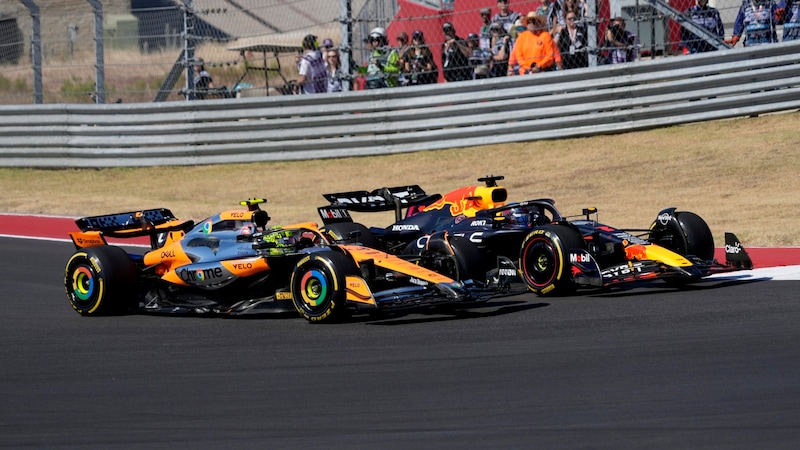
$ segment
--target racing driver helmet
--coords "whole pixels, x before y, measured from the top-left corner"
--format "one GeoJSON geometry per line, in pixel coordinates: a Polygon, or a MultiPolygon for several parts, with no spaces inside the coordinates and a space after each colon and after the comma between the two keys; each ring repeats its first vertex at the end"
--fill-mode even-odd
{"type": "Polygon", "coordinates": [[[538,206],[519,206],[503,211],[503,216],[506,222],[513,225],[528,227],[545,224],[549,221],[538,206]]]}

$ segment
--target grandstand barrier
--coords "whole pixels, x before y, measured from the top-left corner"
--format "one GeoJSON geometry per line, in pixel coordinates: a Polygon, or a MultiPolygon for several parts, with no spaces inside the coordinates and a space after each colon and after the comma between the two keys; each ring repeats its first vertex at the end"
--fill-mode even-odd
{"type": "Polygon", "coordinates": [[[764,46],[532,75],[400,88],[304,96],[278,96],[161,103],[121,104],[55,104],[0,106],[0,166],[54,168],[189,165],[294,160],[377,155],[492,144],[601,135],[800,109],[800,43],[787,42],[764,46]]]}

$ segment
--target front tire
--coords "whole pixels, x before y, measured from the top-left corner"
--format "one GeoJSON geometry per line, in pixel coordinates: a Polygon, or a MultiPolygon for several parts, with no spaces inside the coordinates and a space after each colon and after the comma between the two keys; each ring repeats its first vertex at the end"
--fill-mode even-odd
{"type": "Polygon", "coordinates": [[[684,211],[672,213],[672,219],[665,226],[659,226],[658,221],[654,221],[650,228],[651,232],[650,237],[653,242],[677,253],[683,256],[693,255],[705,261],[710,261],[714,259],[714,244],[713,235],[705,221],[695,213],[684,211]]]}
{"type": "Polygon", "coordinates": [[[136,269],[135,265],[126,252],[119,247],[109,246],[96,246],[83,249],[75,253],[67,262],[64,281],[67,298],[75,311],[84,316],[97,315],[112,315],[125,313],[136,302],[136,269]]]}
{"type": "Polygon", "coordinates": [[[575,287],[572,281],[571,271],[572,267],[569,258],[570,249],[575,248],[582,249],[586,247],[581,236],[574,230],[568,227],[560,225],[546,225],[533,230],[525,239],[522,245],[519,264],[521,274],[526,284],[531,291],[540,296],[547,295],[566,295],[574,293],[575,287]]]}
{"type": "Polygon", "coordinates": [[[343,319],[347,316],[346,301],[346,276],[359,273],[353,261],[346,255],[333,251],[310,254],[299,262],[295,268],[291,280],[291,288],[293,305],[301,316],[312,323],[333,322],[343,319]]]}

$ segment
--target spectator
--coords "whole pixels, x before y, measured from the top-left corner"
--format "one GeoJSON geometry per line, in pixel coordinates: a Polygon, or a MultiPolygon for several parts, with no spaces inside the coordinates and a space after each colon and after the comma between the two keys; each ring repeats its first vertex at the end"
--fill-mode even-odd
{"type": "Polygon", "coordinates": [[[396,38],[397,42],[398,64],[400,68],[400,73],[398,79],[398,84],[402,86],[410,84],[404,69],[404,62],[406,58],[406,53],[410,50],[409,42],[409,38],[407,32],[401,31],[396,38]]]}
{"type": "Polygon", "coordinates": [[[194,74],[194,80],[193,80],[196,99],[201,100],[208,98],[210,92],[209,91],[215,88],[211,74],[204,68],[204,60],[201,58],[197,58],[193,66],[194,74]]]}
{"type": "Polygon", "coordinates": [[[563,60],[563,68],[570,69],[588,67],[588,50],[587,37],[584,29],[578,26],[578,15],[572,10],[566,11],[566,27],[562,27],[559,32],[554,38],[557,44],[559,52],[563,60]]]}
{"type": "Polygon", "coordinates": [[[568,12],[574,12],[576,16],[576,24],[586,35],[587,25],[587,21],[589,18],[589,8],[586,2],[588,0],[563,0],[562,9],[565,18],[568,12]]]}
{"type": "Polygon", "coordinates": [[[509,9],[509,0],[498,0],[497,4],[499,12],[492,17],[491,21],[492,23],[499,22],[502,24],[506,32],[510,34],[512,28],[517,20],[522,19],[520,14],[509,9]]]}
{"type": "Polygon", "coordinates": [[[552,36],[547,29],[547,25],[546,18],[531,12],[525,17],[523,17],[522,22],[528,29],[519,35],[512,51],[514,59],[519,66],[518,72],[520,75],[527,74],[533,74],[556,69],[556,48],[552,36]]]}
{"type": "Polygon", "coordinates": [[[451,23],[447,22],[443,24],[444,41],[442,45],[442,62],[445,81],[452,82],[472,79],[472,72],[468,62],[470,51],[465,41],[457,35],[454,27],[451,23]]]}
{"type": "Polygon", "coordinates": [[[422,84],[433,84],[438,82],[438,70],[435,64],[433,54],[425,42],[424,35],[419,29],[412,33],[412,46],[408,52],[406,52],[406,56],[403,62],[405,72],[409,74],[409,84],[413,85],[422,84]]]}
{"type": "Polygon", "coordinates": [[[371,30],[368,40],[370,47],[372,51],[367,66],[367,76],[366,85],[367,89],[375,89],[389,87],[396,87],[398,84],[398,78],[400,71],[399,55],[397,51],[389,46],[384,28],[378,27],[371,30]]]}
{"type": "MultiPolygon", "coordinates": [[[[708,6],[708,0],[696,0],[696,5],[689,8],[685,11],[685,15],[691,19],[695,24],[718,36],[720,39],[724,39],[724,26],[718,10],[712,7],[708,6]]],[[[681,42],[680,47],[683,54],[707,52],[717,50],[714,46],[710,45],[707,41],[695,35],[685,28],[681,28],[681,42]]]]}
{"type": "Polygon", "coordinates": [[[783,23],[783,28],[782,41],[788,41],[800,39],[800,1],[796,0],[784,0],[779,6],[777,17],[779,23],[783,23]]]}
{"type": "Polygon", "coordinates": [[[608,53],[605,62],[609,64],[615,64],[635,61],[638,53],[636,35],[625,30],[625,20],[621,17],[616,17],[606,31],[606,36],[604,45],[608,53]]]}
{"type": "Polygon", "coordinates": [[[490,74],[491,52],[480,47],[480,39],[478,35],[474,33],[469,33],[467,40],[467,44],[470,50],[469,64],[472,70],[472,79],[479,79],[488,78],[490,74]]]}
{"type": "Polygon", "coordinates": [[[334,43],[332,39],[328,38],[325,38],[322,43],[322,47],[323,47],[325,51],[329,50],[334,47],[334,43]]]}
{"type": "Polygon", "coordinates": [[[491,71],[490,76],[493,77],[507,76],[509,55],[511,51],[511,37],[505,31],[501,23],[497,22],[492,24],[491,28],[492,34],[491,46],[492,56],[491,71]]]}
{"type": "Polygon", "coordinates": [[[516,42],[520,35],[527,32],[527,27],[522,24],[522,19],[518,19],[514,24],[510,33],[510,47],[507,76],[509,76],[518,74],[520,67],[516,60],[516,56],[514,50],[516,42]]]}
{"type": "Polygon", "coordinates": [[[561,1],[559,0],[544,0],[536,14],[545,18],[547,29],[554,36],[565,24],[561,1]]]}
{"type": "Polygon", "coordinates": [[[771,0],[743,0],[734,23],[734,27],[732,37],[726,42],[733,46],[740,40],[743,32],[745,36],[744,46],[752,46],[778,42],[776,28],[776,4],[771,0]]]}
{"type": "Polygon", "coordinates": [[[480,48],[487,50],[491,50],[491,41],[492,37],[491,28],[492,23],[491,20],[491,12],[490,8],[483,8],[480,10],[481,22],[481,27],[479,31],[480,48]]]}
{"type": "Polygon", "coordinates": [[[337,49],[332,47],[326,51],[327,81],[327,93],[340,92],[343,90],[342,85],[342,80],[344,77],[341,67],[340,55],[337,49]]]}
{"type": "Polygon", "coordinates": [[[295,89],[295,93],[302,94],[310,94],[323,93],[327,92],[327,76],[323,54],[319,49],[316,36],[310,34],[305,36],[302,42],[302,47],[305,52],[299,62],[299,76],[295,89]]]}

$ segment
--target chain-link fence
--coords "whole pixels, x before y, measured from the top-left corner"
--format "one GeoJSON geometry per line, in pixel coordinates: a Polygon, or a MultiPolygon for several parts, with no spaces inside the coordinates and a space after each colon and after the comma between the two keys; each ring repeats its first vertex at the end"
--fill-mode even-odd
{"type": "Polygon", "coordinates": [[[297,91],[303,38],[312,33],[322,45],[328,39],[344,61],[344,72],[329,71],[347,90],[497,77],[673,56],[728,47],[740,5],[750,6],[747,25],[758,24],[765,33],[741,36],[739,43],[763,41],[782,40],[782,23],[800,19],[769,0],[698,0],[716,8],[687,11],[696,0],[462,0],[242,0],[235,2],[218,0],[24,0],[0,3],[0,103],[146,102],[206,98],[289,94],[297,91]],[[202,63],[214,84],[195,86],[197,61],[202,63]],[[624,29],[615,26],[615,17],[623,18],[624,29]],[[552,39],[543,37],[541,31],[549,32],[552,39]]]}

